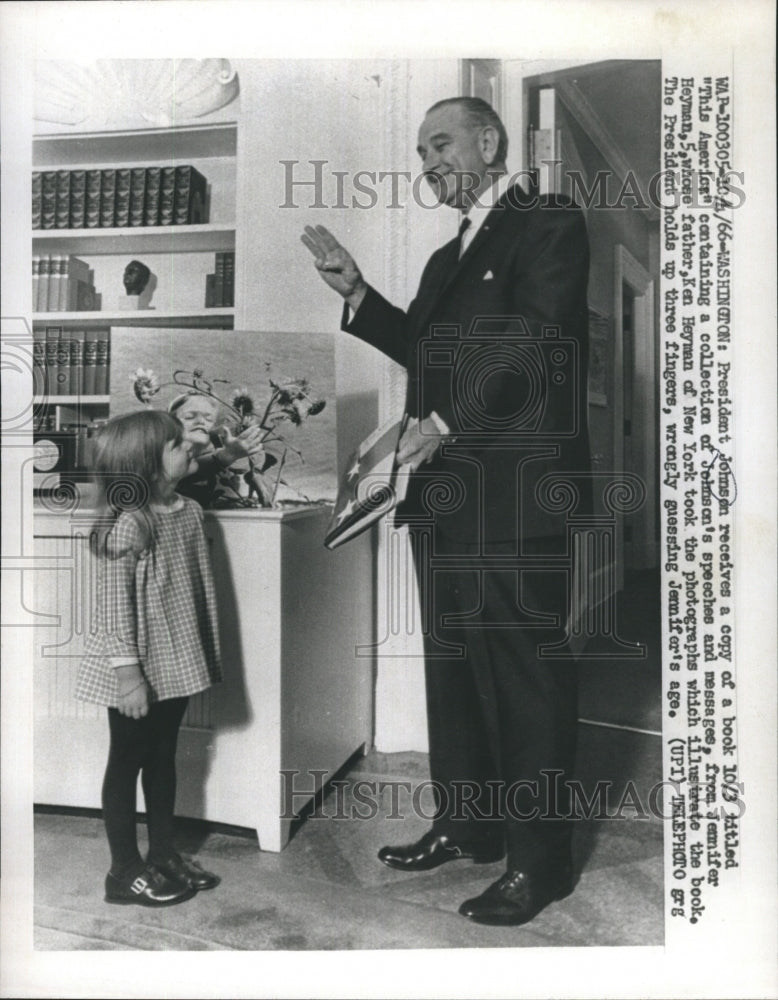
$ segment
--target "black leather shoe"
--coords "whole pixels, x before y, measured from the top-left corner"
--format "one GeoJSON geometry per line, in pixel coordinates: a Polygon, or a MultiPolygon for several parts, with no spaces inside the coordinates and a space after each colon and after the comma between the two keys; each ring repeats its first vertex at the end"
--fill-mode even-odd
{"type": "Polygon", "coordinates": [[[194,890],[205,890],[213,888],[219,884],[221,880],[219,876],[207,871],[195,860],[181,856],[177,853],[173,853],[163,860],[156,861],[154,866],[166,877],[185,883],[194,890]]]}
{"type": "Polygon", "coordinates": [[[110,873],[105,878],[105,901],[114,904],[134,904],[152,907],[170,906],[186,901],[195,895],[196,890],[181,880],[168,878],[153,866],[147,864],[146,868],[133,879],[120,879],[110,873]]]}
{"type": "Polygon", "coordinates": [[[499,861],[505,855],[501,846],[475,847],[461,847],[454,843],[449,837],[430,831],[417,842],[402,846],[381,848],[378,853],[378,859],[391,868],[406,871],[419,871],[430,870],[450,861],[461,859],[469,859],[478,865],[499,861]]]}
{"type": "Polygon", "coordinates": [[[510,870],[489,887],[478,897],[467,900],[459,907],[459,913],[478,923],[493,925],[520,925],[528,922],[550,903],[563,898],[573,891],[574,885],[571,871],[561,872],[550,880],[544,880],[525,872],[510,870]]]}

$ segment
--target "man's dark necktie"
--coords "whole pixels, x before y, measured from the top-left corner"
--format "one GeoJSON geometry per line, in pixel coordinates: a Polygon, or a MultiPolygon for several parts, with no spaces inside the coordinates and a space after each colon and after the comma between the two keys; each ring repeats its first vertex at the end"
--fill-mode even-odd
{"type": "Polygon", "coordinates": [[[469,217],[465,216],[460,224],[458,232],[458,260],[462,254],[462,244],[463,236],[471,224],[469,217]]]}

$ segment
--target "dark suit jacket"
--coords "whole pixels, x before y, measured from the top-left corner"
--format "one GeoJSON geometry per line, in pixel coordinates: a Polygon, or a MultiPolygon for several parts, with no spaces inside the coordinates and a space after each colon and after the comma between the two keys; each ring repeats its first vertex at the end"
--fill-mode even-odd
{"type": "Polygon", "coordinates": [[[408,368],[407,412],[422,419],[434,410],[447,424],[456,438],[415,474],[401,515],[410,520],[431,521],[449,536],[467,542],[511,540],[565,534],[565,514],[547,509],[550,503],[537,495],[546,475],[571,473],[578,486],[589,465],[587,422],[588,243],[582,212],[561,198],[537,204],[516,185],[499,200],[459,261],[457,238],[433,253],[424,270],[416,297],[405,313],[370,288],[350,323],[344,311],[343,329],[371,344],[408,368]]]}

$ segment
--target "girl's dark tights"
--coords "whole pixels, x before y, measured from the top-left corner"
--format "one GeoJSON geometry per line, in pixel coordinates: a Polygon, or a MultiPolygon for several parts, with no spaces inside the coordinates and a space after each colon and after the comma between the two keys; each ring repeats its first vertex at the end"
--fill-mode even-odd
{"type": "Polygon", "coordinates": [[[102,791],[103,816],[112,859],[111,872],[118,877],[124,877],[142,866],[136,835],[136,805],[137,779],[140,772],[146,807],[150,861],[163,860],[173,849],[173,822],[176,788],[175,758],[178,732],[189,700],[184,696],[150,704],[147,716],[137,720],[123,715],[115,708],[108,708],[110,739],[109,754],[102,791]]]}

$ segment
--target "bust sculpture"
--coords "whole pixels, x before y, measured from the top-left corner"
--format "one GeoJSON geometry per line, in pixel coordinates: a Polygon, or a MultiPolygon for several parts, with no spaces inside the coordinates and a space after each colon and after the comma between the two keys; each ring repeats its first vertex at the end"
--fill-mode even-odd
{"type": "Polygon", "coordinates": [[[151,274],[150,269],[143,263],[137,260],[133,260],[126,266],[123,277],[123,282],[125,289],[127,295],[140,295],[144,290],[148,284],[151,274]]]}
{"type": "Polygon", "coordinates": [[[123,283],[126,295],[119,298],[119,309],[146,309],[150,308],[149,304],[156,284],[156,279],[147,265],[138,260],[131,260],[125,268],[123,275],[123,283]]]}

